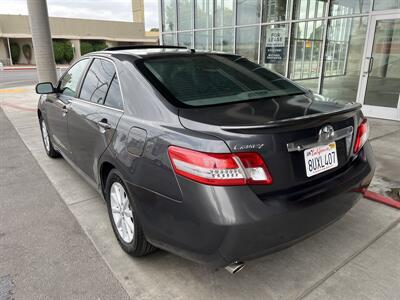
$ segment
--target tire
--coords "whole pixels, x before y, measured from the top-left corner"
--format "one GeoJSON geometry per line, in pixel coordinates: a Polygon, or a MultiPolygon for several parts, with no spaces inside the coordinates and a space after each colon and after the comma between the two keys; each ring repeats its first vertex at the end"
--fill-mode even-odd
{"type": "Polygon", "coordinates": [[[109,217],[114,233],[116,236],[119,243],[124,251],[130,255],[136,257],[144,256],[156,250],[156,248],[147,241],[144,235],[143,230],[136,213],[134,209],[134,204],[131,197],[129,196],[125,185],[121,178],[121,174],[115,169],[112,169],[109,174],[106,182],[105,195],[109,217]],[[119,201],[117,196],[120,191],[121,201],[119,201]]]}
{"type": "Polygon", "coordinates": [[[50,136],[48,132],[48,127],[44,119],[45,118],[40,117],[39,120],[41,132],[42,139],[45,150],[47,155],[52,158],[57,158],[61,156],[59,152],[54,149],[50,136]]]}

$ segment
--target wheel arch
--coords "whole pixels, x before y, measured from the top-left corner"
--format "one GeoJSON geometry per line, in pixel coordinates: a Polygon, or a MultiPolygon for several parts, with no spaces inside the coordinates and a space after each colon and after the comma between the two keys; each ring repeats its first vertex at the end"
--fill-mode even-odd
{"type": "Polygon", "coordinates": [[[100,180],[101,190],[103,194],[104,195],[107,178],[109,174],[111,171],[112,170],[116,168],[113,164],[108,161],[105,161],[101,163],[100,170],[100,180]]]}

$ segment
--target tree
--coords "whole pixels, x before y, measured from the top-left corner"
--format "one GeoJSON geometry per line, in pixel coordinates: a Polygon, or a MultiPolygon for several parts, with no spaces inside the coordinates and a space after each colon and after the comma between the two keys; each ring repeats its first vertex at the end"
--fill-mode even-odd
{"type": "Polygon", "coordinates": [[[150,32],[159,32],[159,28],[152,28],[151,27],[150,32]]]}
{"type": "Polygon", "coordinates": [[[15,43],[11,43],[10,46],[12,62],[15,64],[18,63],[20,55],[21,50],[19,44],[15,43]]]}
{"type": "Polygon", "coordinates": [[[74,56],[74,54],[72,44],[70,41],[65,41],[64,44],[64,58],[65,62],[69,63],[73,60],[74,56]]]}
{"type": "Polygon", "coordinates": [[[30,44],[24,44],[22,47],[22,51],[24,56],[26,59],[29,65],[31,63],[32,55],[32,49],[30,44]]]}

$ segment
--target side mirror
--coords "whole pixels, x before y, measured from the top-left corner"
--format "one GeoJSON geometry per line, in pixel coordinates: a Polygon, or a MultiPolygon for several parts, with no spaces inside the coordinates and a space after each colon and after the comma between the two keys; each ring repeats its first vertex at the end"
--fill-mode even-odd
{"type": "Polygon", "coordinates": [[[56,91],[56,90],[51,82],[45,82],[41,83],[38,83],[36,86],[36,93],[39,94],[48,94],[55,93],[56,91]]]}

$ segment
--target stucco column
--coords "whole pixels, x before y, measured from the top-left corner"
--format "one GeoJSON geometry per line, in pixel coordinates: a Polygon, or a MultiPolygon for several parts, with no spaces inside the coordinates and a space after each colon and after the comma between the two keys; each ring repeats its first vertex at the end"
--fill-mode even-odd
{"type": "Polygon", "coordinates": [[[142,0],[132,0],[132,8],[133,18],[133,22],[144,23],[144,1],[142,0]]]}
{"type": "Polygon", "coordinates": [[[57,76],[52,43],[51,34],[48,15],[47,4],[46,0],[27,0],[29,16],[30,27],[32,35],[32,40],[33,44],[39,82],[51,81],[54,85],[57,81],[57,76]]]}
{"type": "Polygon", "coordinates": [[[80,58],[81,56],[80,44],[80,40],[78,39],[70,40],[71,43],[74,48],[74,56],[73,61],[74,61],[80,58]]]}

